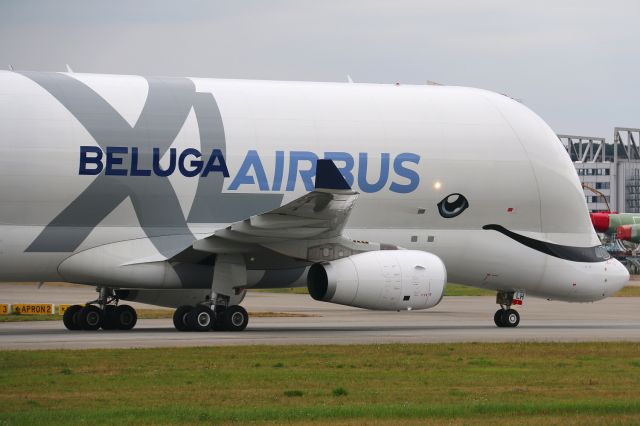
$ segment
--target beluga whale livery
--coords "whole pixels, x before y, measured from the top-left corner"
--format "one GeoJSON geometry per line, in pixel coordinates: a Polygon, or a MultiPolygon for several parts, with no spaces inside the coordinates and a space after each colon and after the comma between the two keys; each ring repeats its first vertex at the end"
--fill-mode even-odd
{"type": "Polygon", "coordinates": [[[504,95],[464,87],[286,82],[0,71],[0,281],[65,281],[97,287],[98,299],[67,309],[63,321],[68,330],[131,329],[136,325],[136,311],[123,301],[135,301],[176,308],[173,323],[178,330],[244,330],[250,318],[241,303],[248,289],[306,286],[313,299],[362,308],[393,311],[427,309],[440,303],[448,281],[496,291],[499,308],[493,319],[498,327],[517,327],[521,317],[513,307],[525,295],[572,302],[592,302],[612,295],[628,281],[628,271],[604,250],[592,226],[580,183],[570,160],[553,131],[529,109],[504,95]]]}

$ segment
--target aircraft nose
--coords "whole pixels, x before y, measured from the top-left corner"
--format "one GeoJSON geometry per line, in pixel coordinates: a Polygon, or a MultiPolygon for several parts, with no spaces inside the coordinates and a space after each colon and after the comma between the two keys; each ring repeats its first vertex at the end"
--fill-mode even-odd
{"type": "Polygon", "coordinates": [[[617,260],[613,258],[607,261],[606,272],[606,281],[605,290],[606,296],[611,296],[621,289],[629,282],[630,274],[624,265],[617,260]]]}

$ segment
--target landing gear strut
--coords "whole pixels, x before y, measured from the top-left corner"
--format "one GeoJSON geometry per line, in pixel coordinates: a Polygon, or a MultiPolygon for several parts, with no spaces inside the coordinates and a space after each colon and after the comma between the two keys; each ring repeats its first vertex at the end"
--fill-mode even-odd
{"type": "Polygon", "coordinates": [[[518,312],[511,308],[513,302],[514,292],[508,292],[498,291],[496,298],[496,303],[500,305],[500,309],[494,314],[494,321],[497,327],[508,327],[510,328],[517,327],[520,321],[520,316],[518,312]]]}
{"type": "Polygon", "coordinates": [[[96,300],[89,302],[85,305],[71,305],[65,312],[63,316],[63,322],[66,328],[70,330],[84,330],[93,331],[101,328],[104,330],[129,330],[133,328],[137,322],[137,313],[130,305],[118,305],[119,299],[111,289],[103,287],[97,289],[99,296],[96,300]]]}

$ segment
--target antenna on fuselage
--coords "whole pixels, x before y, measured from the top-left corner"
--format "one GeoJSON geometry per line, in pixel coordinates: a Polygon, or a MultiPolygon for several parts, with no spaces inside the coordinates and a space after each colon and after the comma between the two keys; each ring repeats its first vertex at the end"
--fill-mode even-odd
{"type": "Polygon", "coordinates": [[[349,74],[348,76],[347,74],[347,79],[348,83],[354,83],[354,82],[349,74]]]}
{"type": "Polygon", "coordinates": [[[8,68],[10,71],[14,71],[14,67],[10,64],[9,63],[8,68]]]}
{"type": "Polygon", "coordinates": [[[74,73],[74,72],[69,65],[70,64],[65,64],[66,66],[67,72],[70,73],[74,73]]]}

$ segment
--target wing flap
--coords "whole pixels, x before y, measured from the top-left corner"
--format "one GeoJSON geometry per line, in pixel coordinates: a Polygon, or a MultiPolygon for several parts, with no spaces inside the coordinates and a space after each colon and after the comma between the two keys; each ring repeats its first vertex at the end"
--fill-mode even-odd
{"type": "Polygon", "coordinates": [[[265,213],[265,214],[253,216],[250,219],[250,224],[253,228],[268,229],[287,229],[292,227],[311,226],[319,226],[326,223],[326,220],[320,219],[297,217],[292,217],[286,214],[276,213],[265,213]]]}

